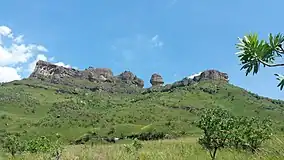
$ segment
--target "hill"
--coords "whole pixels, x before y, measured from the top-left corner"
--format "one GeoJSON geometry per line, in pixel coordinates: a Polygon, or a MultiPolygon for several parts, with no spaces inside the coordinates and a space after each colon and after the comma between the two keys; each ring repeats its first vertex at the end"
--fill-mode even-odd
{"type": "Polygon", "coordinates": [[[171,136],[179,136],[200,134],[200,131],[192,124],[197,118],[198,112],[204,108],[208,107],[219,106],[227,109],[238,115],[267,117],[269,116],[275,121],[274,126],[277,131],[283,130],[284,101],[275,100],[259,96],[229,83],[229,78],[227,74],[214,70],[207,70],[196,76],[191,78],[186,77],[180,81],[163,86],[162,78],[155,78],[159,82],[153,84],[152,88],[143,88],[144,84],[143,80],[139,78],[128,70],[115,77],[110,69],[89,67],[88,69],[81,71],[75,69],[60,67],[44,61],[39,61],[34,71],[29,78],[18,81],[0,84],[0,128],[2,134],[9,133],[20,133],[23,138],[30,138],[38,135],[53,136],[57,133],[61,134],[64,140],[69,143],[81,142],[84,135],[95,133],[101,136],[119,137],[134,136],[138,134],[150,132],[161,133],[171,136]]]}

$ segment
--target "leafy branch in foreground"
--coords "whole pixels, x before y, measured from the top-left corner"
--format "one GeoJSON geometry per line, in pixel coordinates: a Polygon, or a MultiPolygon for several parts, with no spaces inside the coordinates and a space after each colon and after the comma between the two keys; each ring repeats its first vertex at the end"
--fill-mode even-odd
{"type": "MultiPolygon", "coordinates": [[[[276,62],[276,59],[281,57],[284,53],[283,44],[284,40],[284,36],[279,33],[275,35],[269,34],[269,40],[268,42],[264,40],[259,40],[257,34],[250,34],[246,36],[243,37],[245,38],[239,38],[239,43],[236,44],[237,49],[240,51],[235,54],[237,54],[240,60],[242,65],[241,70],[245,70],[246,74],[246,77],[251,71],[253,75],[258,73],[261,64],[265,67],[280,67],[284,66],[284,62],[280,63],[276,62]]],[[[280,87],[280,90],[282,90],[284,86],[284,79],[282,75],[276,74],[274,75],[278,77],[276,79],[280,81],[277,87],[280,87]]]]}

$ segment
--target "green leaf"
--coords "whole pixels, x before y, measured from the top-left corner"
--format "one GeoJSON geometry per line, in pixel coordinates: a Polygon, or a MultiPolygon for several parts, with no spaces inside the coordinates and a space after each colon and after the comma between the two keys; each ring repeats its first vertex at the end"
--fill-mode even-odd
{"type": "Polygon", "coordinates": [[[283,90],[284,84],[284,76],[279,74],[273,74],[278,77],[276,78],[279,82],[280,81],[278,85],[276,86],[281,88],[279,89],[282,90],[283,90]]]}

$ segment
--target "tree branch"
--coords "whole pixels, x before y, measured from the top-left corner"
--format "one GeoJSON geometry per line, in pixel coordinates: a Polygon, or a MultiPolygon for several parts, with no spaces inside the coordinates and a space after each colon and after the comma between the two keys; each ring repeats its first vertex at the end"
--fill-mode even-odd
{"type": "Polygon", "coordinates": [[[259,62],[266,66],[271,67],[275,67],[284,66],[284,63],[276,64],[274,64],[268,63],[260,59],[258,59],[259,62]]]}

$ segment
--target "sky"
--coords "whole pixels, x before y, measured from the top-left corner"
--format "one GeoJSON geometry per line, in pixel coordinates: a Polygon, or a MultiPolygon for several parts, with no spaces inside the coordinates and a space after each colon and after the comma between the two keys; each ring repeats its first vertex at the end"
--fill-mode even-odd
{"type": "Polygon", "coordinates": [[[235,53],[237,52],[235,44],[238,43],[238,38],[250,33],[258,33],[262,39],[266,39],[269,33],[283,32],[283,12],[284,0],[235,0],[231,1],[223,0],[105,0],[24,0],[0,0],[0,82],[7,82],[27,77],[33,71],[35,64],[38,60],[45,60],[63,66],[84,69],[90,66],[101,68],[111,68],[115,75],[128,69],[145,81],[145,88],[150,86],[149,80],[153,73],[159,73],[163,78],[166,84],[176,81],[193,74],[209,69],[215,69],[228,74],[231,83],[263,96],[279,99],[284,99],[284,91],[279,91],[274,73],[284,73],[280,68],[261,68],[259,73],[254,76],[245,76],[245,72],[240,70],[240,63],[235,53]]]}

